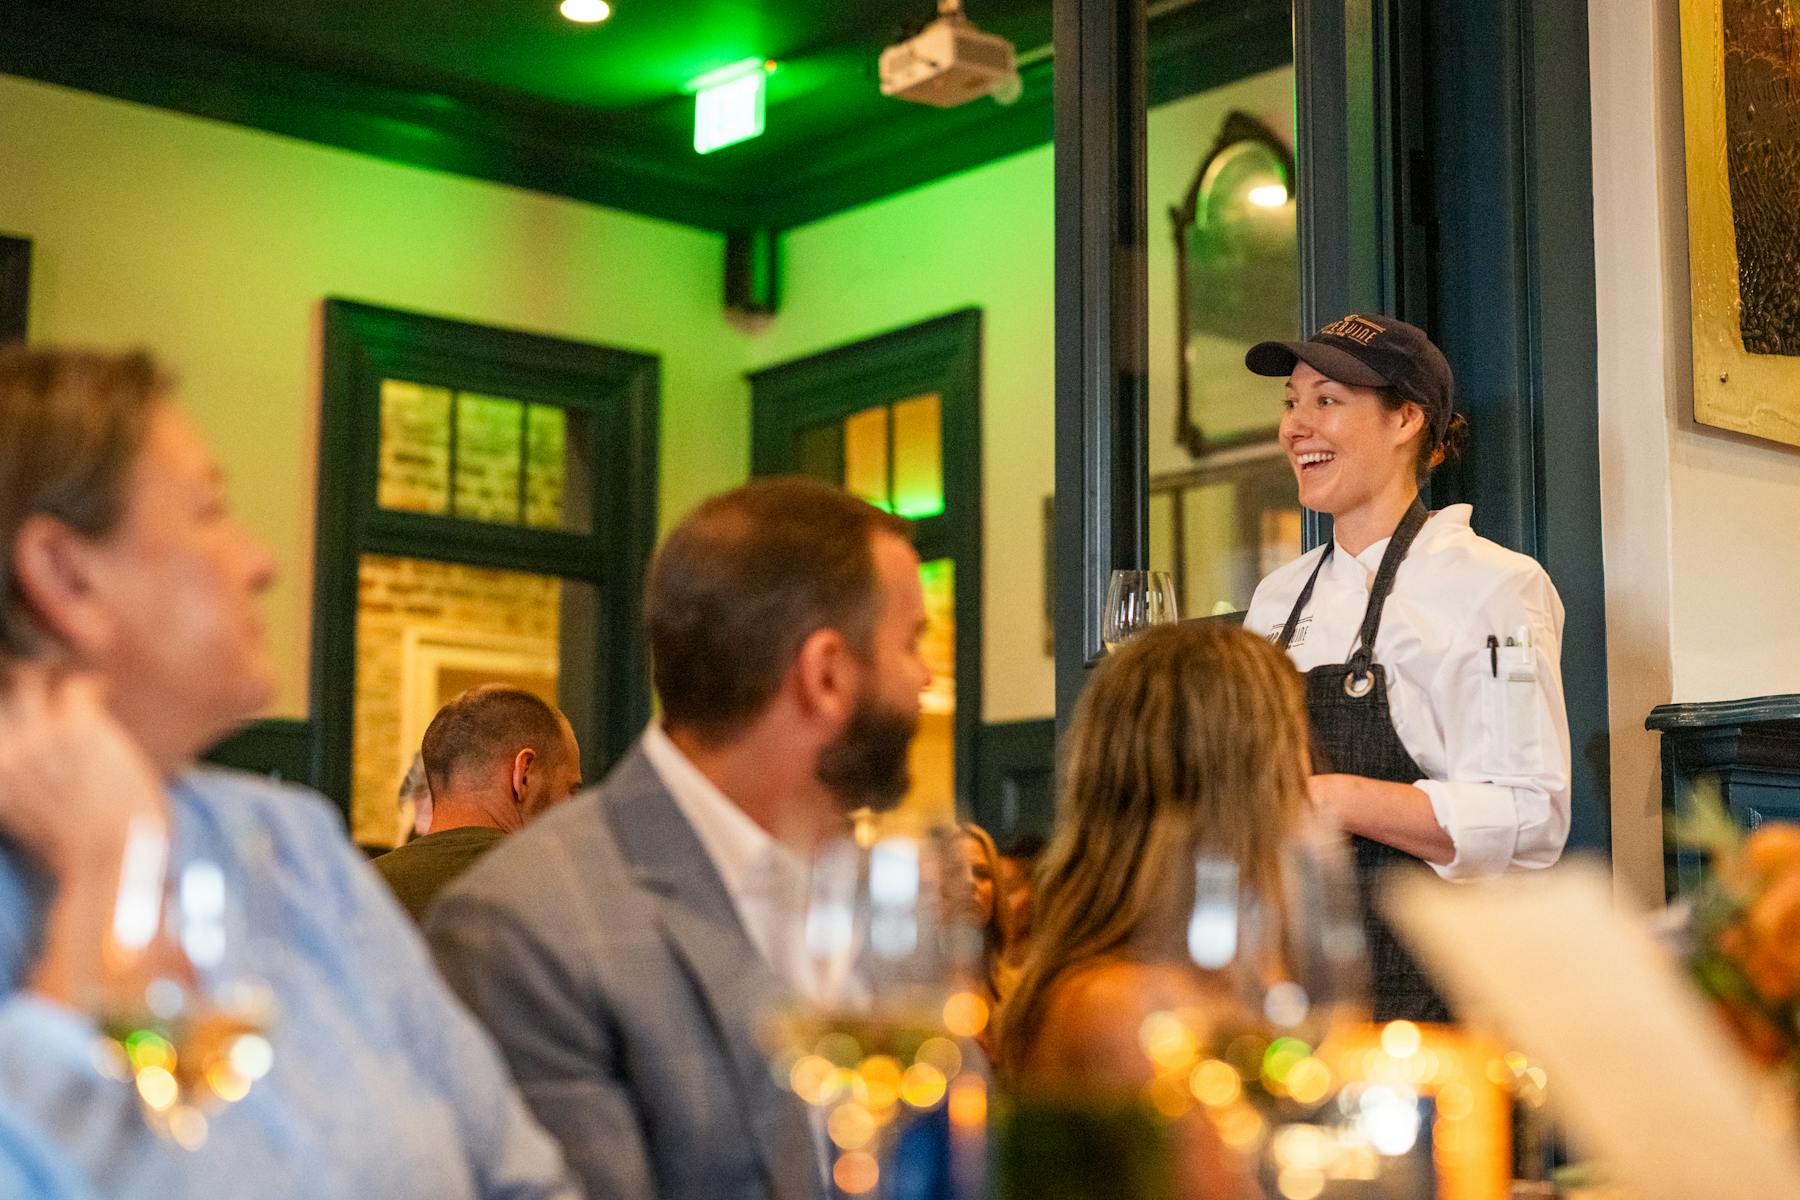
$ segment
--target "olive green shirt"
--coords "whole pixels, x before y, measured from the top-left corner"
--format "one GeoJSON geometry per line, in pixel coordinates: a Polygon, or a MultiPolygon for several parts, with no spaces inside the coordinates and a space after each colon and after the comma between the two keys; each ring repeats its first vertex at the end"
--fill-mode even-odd
{"type": "Polygon", "coordinates": [[[505,837],[501,830],[483,826],[467,826],[427,834],[374,859],[372,863],[415,922],[422,923],[426,911],[439,890],[505,837]]]}

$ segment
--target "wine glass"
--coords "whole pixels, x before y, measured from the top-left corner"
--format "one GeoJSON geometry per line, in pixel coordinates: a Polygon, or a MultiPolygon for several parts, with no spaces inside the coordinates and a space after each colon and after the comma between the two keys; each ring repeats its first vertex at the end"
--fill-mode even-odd
{"type": "Polygon", "coordinates": [[[805,910],[797,930],[815,982],[812,996],[791,1001],[770,1015],[765,1029],[777,1078],[810,1106],[825,1137],[830,1179],[844,1196],[973,1195],[987,1108],[987,1086],[975,1041],[993,1015],[975,980],[981,936],[968,919],[957,847],[952,830],[910,828],[904,816],[860,814],[851,833],[824,845],[815,856],[805,910]]]}
{"type": "Polygon", "coordinates": [[[273,1006],[271,989],[242,966],[243,922],[223,868],[207,859],[193,859],[170,871],[168,828],[158,819],[138,818],[130,825],[95,1008],[102,1035],[99,1065],[108,1073],[133,1085],[150,1128],[186,1149],[197,1149],[208,1138],[208,1114],[245,1096],[273,1065],[273,1050],[266,1033],[273,1006]]]}
{"type": "Polygon", "coordinates": [[[1192,864],[1184,934],[1186,956],[1204,985],[1189,1002],[1149,1016],[1140,1030],[1140,1044],[1155,1073],[1147,1098],[1153,1108],[1171,1119],[1202,1113],[1222,1143],[1269,1194],[1332,1194],[1339,1184],[1368,1196],[1416,1194],[1431,1166],[1421,1158],[1423,1113],[1418,1093],[1391,1085],[1368,1086],[1356,1079],[1357,1069],[1332,1043],[1366,1032],[1368,984],[1361,911],[1343,835],[1320,821],[1307,824],[1283,846],[1277,867],[1267,878],[1250,878],[1233,859],[1201,853],[1192,864]]]}
{"type": "Polygon", "coordinates": [[[1102,630],[1103,641],[1109,653],[1115,651],[1132,637],[1154,626],[1173,623],[1179,619],[1172,576],[1164,571],[1114,570],[1110,576],[1102,630]]]}

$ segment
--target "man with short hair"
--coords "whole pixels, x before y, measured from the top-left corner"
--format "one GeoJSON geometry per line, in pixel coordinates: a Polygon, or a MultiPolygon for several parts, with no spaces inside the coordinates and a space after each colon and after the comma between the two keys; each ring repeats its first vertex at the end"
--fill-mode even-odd
{"type": "Polygon", "coordinates": [[[499,1042],[529,1105],[553,1133],[592,1200],[810,1200],[826,1193],[806,1107],[772,1078],[754,1029],[772,999],[812,991],[806,961],[772,897],[803,876],[802,854],[821,837],[844,827],[848,809],[894,804],[907,788],[907,756],[929,672],[919,650],[926,617],[908,523],[820,483],[791,478],[759,481],[707,501],[668,536],[648,576],[644,613],[662,714],[603,784],[499,847],[444,892],[426,927],[446,977],[499,1042]]]}
{"type": "Polygon", "coordinates": [[[579,749],[570,724],[563,715],[539,697],[516,687],[489,683],[463,693],[440,710],[424,733],[421,754],[431,802],[428,833],[374,860],[374,865],[415,921],[420,921],[439,890],[505,837],[579,789],[582,780],[579,749]]]}

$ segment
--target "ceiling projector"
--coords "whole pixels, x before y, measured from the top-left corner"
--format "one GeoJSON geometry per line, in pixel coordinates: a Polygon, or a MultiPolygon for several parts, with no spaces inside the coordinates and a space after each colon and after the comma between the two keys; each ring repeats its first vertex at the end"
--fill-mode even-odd
{"type": "Polygon", "coordinates": [[[939,0],[937,18],[914,36],[885,48],[879,59],[880,88],[884,95],[940,107],[953,107],[991,94],[1003,104],[1018,98],[1020,87],[1013,46],[1006,38],[983,32],[966,19],[959,0],[939,0]]]}

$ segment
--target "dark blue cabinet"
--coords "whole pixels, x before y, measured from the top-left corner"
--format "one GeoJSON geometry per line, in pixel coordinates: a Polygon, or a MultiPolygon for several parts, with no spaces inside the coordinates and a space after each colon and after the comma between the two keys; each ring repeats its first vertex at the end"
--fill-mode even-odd
{"type": "MultiPolygon", "coordinates": [[[[1660,705],[1651,712],[1645,726],[1662,734],[1663,809],[1666,827],[1685,807],[1695,779],[1716,776],[1729,815],[1746,830],[1753,830],[1768,820],[1800,822],[1800,695],[1778,695],[1717,702],[1660,705]]],[[[1691,892],[1703,875],[1704,857],[1671,844],[1666,859],[1665,888],[1670,899],[1691,892]]]]}

